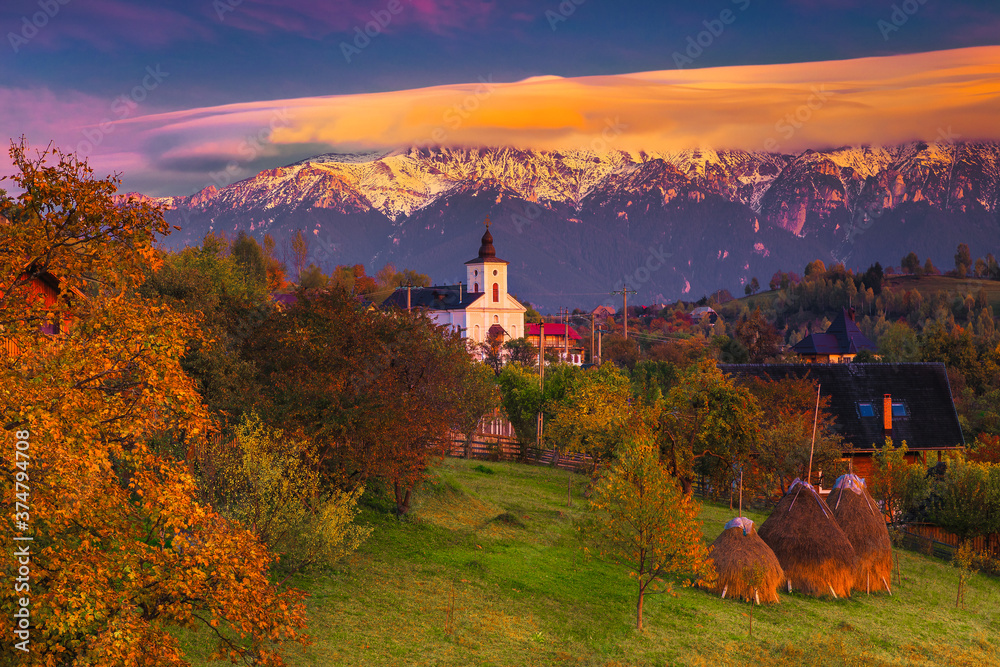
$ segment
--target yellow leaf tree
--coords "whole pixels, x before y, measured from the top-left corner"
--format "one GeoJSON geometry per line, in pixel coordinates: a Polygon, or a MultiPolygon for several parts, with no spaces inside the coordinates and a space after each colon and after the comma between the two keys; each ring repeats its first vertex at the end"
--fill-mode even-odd
{"type": "Polygon", "coordinates": [[[277,589],[268,579],[269,552],[255,537],[198,502],[196,483],[185,464],[159,452],[182,451],[204,438],[211,425],[194,386],[179,364],[186,342],[197,333],[191,319],[137,295],[136,289],[156,257],[153,235],[168,231],[159,210],[145,203],[114,198],[118,179],[95,179],[88,165],[49,147],[30,158],[24,140],[11,146],[18,196],[0,193],[0,334],[0,421],[6,434],[0,449],[3,501],[13,515],[15,469],[22,474],[23,522],[0,536],[0,571],[8,582],[25,566],[28,588],[16,593],[11,585],[3,587],[0,603],[7,618],[28,598],[30,614],[26,651],[15,650],[26,664],[187,665],[170,627],[203,627],[218,640],[218,656],[262,664],[281,664],[280,643],[303,639],[304,611],[300,592],[277,589]],[[58,283],[58,297],[38,300],[35,286],[40,279],[58,283]],[[13,550],[28,545],[30,565],[12,559],[13,550]],[[53,320],[69,323],[55,334],[42,326],[53,320]]]}
{"type": "Polygon", "coordinates": [[[631,574],[637,581],[638,594],[636,610],[637,629],[642,631],[644,596],[650,592],[670,591],[674,580],[681,580],[685,586],[700,580],[710,580],[713,574],[697,517],[700,507],[677,486],[677,482],[660,464],[657,447],[651,440],[640,436],[623,442],[616,452],[618,457],[600,480],[591,502],[591,508],[597,515],[591,534],[601,554],[630,568],[631,574]]]}

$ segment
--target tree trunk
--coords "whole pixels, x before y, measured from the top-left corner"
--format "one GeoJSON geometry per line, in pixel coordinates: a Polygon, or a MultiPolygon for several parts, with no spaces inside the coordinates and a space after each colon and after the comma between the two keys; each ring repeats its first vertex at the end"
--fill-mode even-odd
{"type": "Polygon", "coordinates": [[[692,479],[689,475],[685,475],[680,478],[682,489],[685,496],[690,497],[692,494],[692,479]]]}
{"type": "Polygon", "coordinates": [[[474,433],[466,435],[464,458],[467,459],[471,459],[472,455],[472,444],[474,437],[474,433]]]}
{"type": "Polygon", "coordinates": [[[641,632],[643,628],[642,626],[643,614],[643,606],[644,588],[642,584],[640,578],[638,599],[637,606],[637,630],[641,632]]]}
{"type": "Polygon", "coordinates": [[[411,490],[402,488],[398,480],[394,482],[394,491],[397,515],[403,515],[408,513],[410,509],[411,490]]]}

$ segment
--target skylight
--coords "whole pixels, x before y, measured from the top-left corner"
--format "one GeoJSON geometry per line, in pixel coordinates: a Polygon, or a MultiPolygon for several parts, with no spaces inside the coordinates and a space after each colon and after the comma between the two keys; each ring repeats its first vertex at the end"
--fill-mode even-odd
{"type": "Polygon", "coordinates": [[[859,413],[861,417],[876,417],[874,405],[870,402],[859,402],[858,407],[859,413]]]}

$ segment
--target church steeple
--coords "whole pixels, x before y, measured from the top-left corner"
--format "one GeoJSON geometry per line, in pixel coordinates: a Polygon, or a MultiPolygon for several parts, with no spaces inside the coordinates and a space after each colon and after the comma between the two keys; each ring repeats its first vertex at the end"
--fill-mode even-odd
{"type": "Polygon", "coordinates": [[[507,287],[507,262],[497,257],[492,235],[490,231],[490,220],[487,216],[485,223],[487,228],[482,237],[479,252],[477,257],[466,262],[467,272],[467,283],[470,287],[470,293],[478,293],[487,292],[489,296],[488,302],[499,304],[505,303],[507,287]]]}
{"type": "Polygon", "coordinates": [[[486,230],[482,238],[478,258],[481,259],[490,259],[496,257],[496,252],[493,243],[493,238],[489,230],[490,222],[489,216],[488,215],[485,222],[486,226],[486,230]]]}

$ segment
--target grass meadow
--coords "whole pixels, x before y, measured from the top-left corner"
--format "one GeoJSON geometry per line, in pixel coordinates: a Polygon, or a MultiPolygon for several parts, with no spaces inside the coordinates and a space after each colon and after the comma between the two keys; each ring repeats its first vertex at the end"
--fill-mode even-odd
{"type": "MultiPolygon", "coordinates": [[[[635,584],[625,568],[590,557],[583,551],[577,528],[586,513],[587,477],[545,467],[448,459],[438,466],[419,495],[412,515],[399,521],[377,502],[367,505],[359,520],[374,525],[374,533],[355,555],[336,567],[296,579],[294,585],[308,592],[309,631],[315,642],[307,648],[294,647],[287,656],[291,665],[745,665],[1000,665],[1000,580],[975,574],[965,596],[964,608],[956,608],[958,571],[949,564],[907,551],[898,551],[901,579],[892,593],[835,600],[783,593],[779,605],[754,608],[753,638],[748,637],[750,606],[691,588],[646,597],[643,634],[634,628],[635,584]],[[572,489],[572,505],[568,506],[567,487],[572,489]]],[[[706,541],[713,541],[735,512],[727,505],[705,504],[701,513],[706,541]]],[[[208,640],[207,635],[184,635],[196,665],[208,640]]],[[[759,523],[765,516],[751,510],[745,513],[759,523]]]]}

